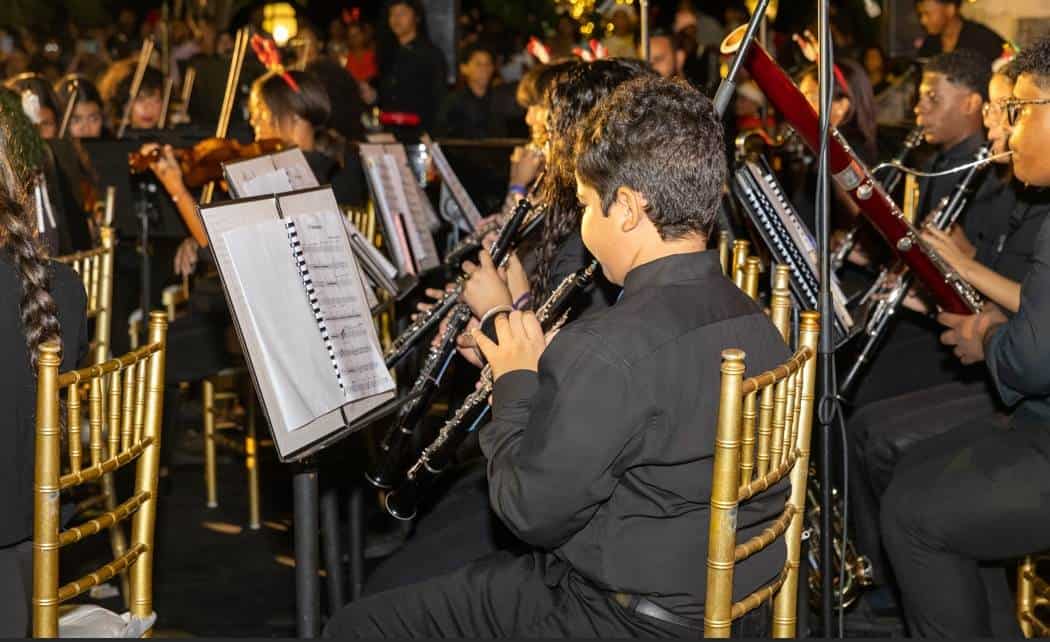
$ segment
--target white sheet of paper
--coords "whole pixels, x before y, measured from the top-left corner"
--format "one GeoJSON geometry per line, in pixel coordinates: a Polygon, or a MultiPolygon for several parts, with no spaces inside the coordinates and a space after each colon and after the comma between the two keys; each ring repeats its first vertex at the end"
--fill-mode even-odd
{"type": "Polygon", "coordinates": [[[361,285],[361,276],[338,212],[334,211],[320,211],[290,214],[282,203],[282,212],[295,223],[304,259],[314,286],[318,304],[325,323],[348,399],[353,401],[393,389],[394,383],[384,363],[366,295],[361,285]]]}
{"type": "Polygon", "coordinates": [[[288,430],[301,428],[315,418],[340,407],[345,401],[308,300],[302,279],[295,265],[284,223],[278,219],[227,231],[223,236],[235,274],[244,292],[268,293],[252,299],[252,304],[246,310],[255,335],[263,349],[261,354],[275,394],[276,408],[288,430]],[[288,331],[292,328],[306,329],[301,331],[288,331]]]}

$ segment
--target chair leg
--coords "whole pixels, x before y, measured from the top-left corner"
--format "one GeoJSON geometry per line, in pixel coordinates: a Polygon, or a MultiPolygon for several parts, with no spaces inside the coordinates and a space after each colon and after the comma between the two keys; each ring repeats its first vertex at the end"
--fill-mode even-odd
{"type": "Polygon", "coordinates": [[[208,508],[217,508],[216,468],[215,421],[214,396],[214,382],[209,379],[204,379],[202,387],[203,421],[204,429],[205,480],[206,488],[206,504],[208,508]]]}
{"type": "Polygon", "coordinates": [[[247,399],[248,403],[247,414],[247,422],[245,444],[245,463],[247,470],[249,489],[249,528],[257,531],[260,527],[260,505],[256,426],[256,401],[253,390],[248,392],[247,399]]]}
{"type": "MultiPolygon", "coordinates": [[[[118,559],[127,552],[127,539],[121,523],[119,522],[109,528],[110,544],[114,559],[118,559]]],[[[104,504],[107,511],[111,511],[116,508],[116,491],[112,472],[103,476],[101,480],[102,490],[104,497],[104,504]]],[[[122,572],[120,576],[121,590],[125,608],[130,608],[130,586],[127,572],[122,572]]]]}
{"type": "Polygon", "coordinates": [[[1034,635],[1034,628],[1027,617],[1034,611],[1035,601],[1033,582],[1026,576],[1035,571],[1035,562],[1033,556],[1027,556],[1018,563],[1017,578],[1017,601],[1016,612],[1019,625],[1025,637],[1031,639],[1034,635]]]}

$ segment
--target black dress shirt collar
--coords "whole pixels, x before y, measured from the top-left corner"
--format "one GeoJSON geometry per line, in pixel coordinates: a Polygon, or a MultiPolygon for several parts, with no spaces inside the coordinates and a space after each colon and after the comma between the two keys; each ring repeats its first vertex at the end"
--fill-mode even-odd
{"type": "Polygon", "coordinates": [[[706,251],[671,255],[646,263],[631,270],[625,278],[623,296],[628,297],[635,293],[651,287],[676,282],[700,280],[722,276],[718,253],[710,250],[706,251]]]}

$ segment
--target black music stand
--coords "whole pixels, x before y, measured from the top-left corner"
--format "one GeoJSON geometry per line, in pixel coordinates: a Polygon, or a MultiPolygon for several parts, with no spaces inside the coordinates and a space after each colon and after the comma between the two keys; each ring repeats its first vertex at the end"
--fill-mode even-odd
{"type": "MultiPolygon", "coordinates": [[[[293,471],[294,534],[297,638],[316,638],[320,633],[319,533],[322,522],[326,532],[325,543],[326,574],[328,578],[330,608],[333,612],[344,603],[341,564],[341,557],[338,553],[338,510],[337,497],[331,489],[321,496],[319,480],[318,448],[298,460],[293,471]]],[[[363,489],[361,483],[356,481],[349,495],[348,536],[350,567],[350,601],[358,599],[363,585],[364,553],[364,514],[363,489]]],[[[347,426],[332,438],[326,439],[321,448],[326,448],[348,436],[394,413],[414,397],[406,395],[386,402],[347,426]]]]}

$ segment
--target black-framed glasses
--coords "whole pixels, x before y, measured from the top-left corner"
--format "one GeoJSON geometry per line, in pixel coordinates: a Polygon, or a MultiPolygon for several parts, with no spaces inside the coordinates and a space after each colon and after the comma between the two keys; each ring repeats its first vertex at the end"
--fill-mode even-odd
{"type": "Polygon", "coordinates": [[[1008,125],[1012,127],[1015,126],[1023,108],[1028,105],[1050,104],[1050,99],[1045,98],[1041,99],[1009,99],[1003,102],[1002,107],[1006,115],[1008,125]]]}

